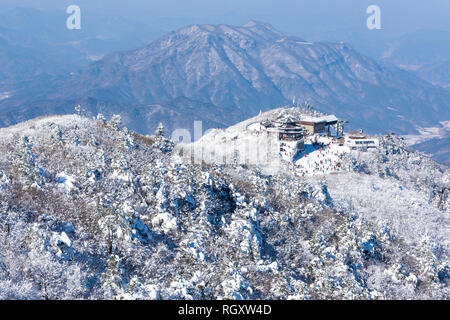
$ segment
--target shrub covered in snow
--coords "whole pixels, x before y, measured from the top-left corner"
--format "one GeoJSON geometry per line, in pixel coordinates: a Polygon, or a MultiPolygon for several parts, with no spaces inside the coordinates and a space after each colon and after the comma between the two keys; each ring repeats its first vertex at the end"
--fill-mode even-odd
{"type": "Polygon", "coordinates": [[[144,137],[121,127],[118,117],[108,122],[102,118],[91,120],[77,116],[65,116],[39,119],[0,130],[0,288],[1,299],[326,299],[364,299],[449,298],[449,210],[445,197],[439,209],[436,204],[440,190],[448,180],[448,172],[422,156],[408,151],[394,141],[387,143],[375,153],[366,154],[367,158],[350,155],[345,161],[350,171],[324,177],[298,177],[287,168],[273,174],[255,165],[193,163],[173,149],[173,143],[162,135],[144,137]]]}

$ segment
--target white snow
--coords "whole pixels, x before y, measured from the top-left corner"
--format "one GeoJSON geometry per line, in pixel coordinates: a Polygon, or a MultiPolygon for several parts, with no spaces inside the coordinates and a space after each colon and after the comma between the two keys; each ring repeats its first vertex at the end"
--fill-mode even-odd
{"type": "Polygon", "coordinates": [[[382,178],[372,175],[364,175],[348,172],[341,175],[327,175],[328,190],[337,209],[343,209],[347,211],[357,210],[357,214],[383,227],[392,230],[396,234],[410,243],[415,245],[422,236],[429,235],[438,244],[444,246],[446,252],[450,252],[450,216],[429,203],[427,195],[407,188],[394,179],[388,178],[382,178]]]}
{"type": "Polygon", "coordinates": [[[417,128],[419,134],[404,135],[405,141],[408,145],[412,145],[427,141],[428,140],[438,138],[442,138],[450,133],[450,121],[440,121],[441,127],[433,127],[417,128]]]}
{"type": "Polygon", "coordinates": [[[48,135],[48,131],[50,126],[56,125],[60,127],[70,127],[72,128],[76,126],[80,127],[90,128],[93,124],[92,120],[87,118],[76,115],[56,115],[54,116],[46,116],[40,117],[27,121],[8,127],[4,128],[0,128],[0,137],[4,140],[8,140],[12,141],[18,136],[33,136],[35,140],[39,137],[48,135]]]}
{"type": "Polygon", "coordinates": [[[325,115],[314,117],[316,116],[302,115],[300,119],[302,121],[317,123],[324,122],[329,122],[338,121],[337,117],[333,115],[325,115]]]}
{"type": "Polygon", "coordinates": [[[10,98],[11,97],[9,92],[1,92],[0,95],[0,101],[6,99],[10,98]]]}
{"type": "Polygon", "coordinates": [[[63,173],[59,173],[56,177],[56,181],[59,185],[59,187],[63,189],[67,192],[69,192],[74,188],[74,184],[76,181],[76,179],[72,176],[65,174],[67,173],[61,172],[63,173]]]}
{"type": "Polygon", "coordinates": [[[344,154],[350,152],[349,146],[340,146],[334,142],[331,138],[317,135],[309,136],[305,144],[305,152],[300,152],[295,161],[295,172],[299,175],[303,176],[305,175],[326,174],[340,172],[344,170],[342,163],[342,161],[344,154]],[[322,145],[314,147],[312,142],[317,138],[317,142],[322,145]]]}
{"type": "Polygon", "coordinates": [[[172,230],[176,229],[177,225],[177,219],[169,213],[165,212],[161,212],[154,217],[151,222],[154,227],[160,227],[162,231],[166,233],[170,232],[172,230]]]}

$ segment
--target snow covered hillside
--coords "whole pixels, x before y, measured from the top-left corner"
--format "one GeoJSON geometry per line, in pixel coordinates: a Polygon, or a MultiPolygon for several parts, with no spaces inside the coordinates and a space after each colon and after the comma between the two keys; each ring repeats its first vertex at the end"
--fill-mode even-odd
{"type": "Polygon", "coordinates": [[[36,119],[0,130],[0,299],[357,299],[450,298],[450,209],[445,190],[449,183],[449,171],[418,153],[410,151],[395,137],[380,137],[380,147],[370,152],[352,151],[344,146],[321,147],[313,150],[306,141],[307,158],[299,154],[292,158],[280,153],[279,142],[268,139],[261,144],[262,135],[249,134],[245,129],[255,118],[225,130],[214,130],[192,145],[177,145],[160,134],[143,136],[121,127],[119,116],[107,121],[100,115],[96,120],[71,115],[36,119]],[[315,172],[302,172],[307,167],[315,172]]]}

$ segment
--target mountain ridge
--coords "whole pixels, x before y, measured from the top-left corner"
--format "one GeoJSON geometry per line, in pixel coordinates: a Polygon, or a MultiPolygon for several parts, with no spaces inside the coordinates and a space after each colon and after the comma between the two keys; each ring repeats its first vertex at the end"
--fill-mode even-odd
{"type": "MultiPolygon", "coordinates": [[[[140,48],[111,54],[75,75],[55,79],[39,93],[37,89],[33,98],[26,95],[27,89],[17,91],[16,95],[0,103],[0,110],[8,111],[26,105],[11,123],[37,115],[35,110],[31,110],[34,101],[54,109],[70,110],[72,102],[83,102],[88,113],[99,102],[113,106],[114,113],[119,109],[126,119],[130,112],[126,105],[153,105],[183,97],[223,109],[224,118],[214,121],[228,125],[266,110],[288,104],[295,95],[298,100],[308,100],[325,112],[334,113],[343,118],[351,121],[350,125],[356,128],[363,127],[372,132],[395,131],[399,133],[414,133],[421,127],[431,126],[444,118],[450,117],[450,91],[434,86],[406,71],[380,63],[359,53],[344,43],[308,42],[300,38],[286,36],[268,24],[252,21],[243,26],[217,25],[191,25],[170,33],[140,48]],[[88,104],[91,99],[95,104],[88,104]]],[[[181,109],[180,116],[201,120],[204,115],[181,109]]],[[[132,128],[145,128],[145,123],[125,123],[132,128]]],[[[164,123],[167,128],[175,129],[169,122],[164,123]]],[[[153,132],[153,127],[143,133],[153,132]]],[[[160,122],[156,117],[153,122],[160,122]]]]}
{"type": "Polygon", "coordinates": [[[211,165],[193,162],[175,147],[173,142],[160,135],[143,136],[121,126],[119,118],[94,120],[76,115],[42,117],[0,130],[0,299],[327,299],[449,299],[449,270],[450,244],[447,232],[449,203],[444,199],[440,209],[436,207],[443,186],[448,186],[448,171],[417,152],[407,151],[396,138],[386,138],[374,153],[356,152],[346,159],[345,172],[317,177],[296,178],[288,168],[269,175],[253,165],[211,165]]]}

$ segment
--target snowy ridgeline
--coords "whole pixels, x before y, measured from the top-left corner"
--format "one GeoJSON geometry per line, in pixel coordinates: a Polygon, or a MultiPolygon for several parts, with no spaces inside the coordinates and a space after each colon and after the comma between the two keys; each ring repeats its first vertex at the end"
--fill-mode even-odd
{"type": "Polygon", "coordinates": [[[225,161],[215,163],[190,154],[193,146],[177,146],[162,136],[163,127],[153,136],[142,136],[120,127],[120,118],[91,120],[76,116],[40,118],[0,130],[0,298],[5,299],[270,299],[363,299],[450,298],[450,242],[448,193],[449,171],[420,154],[408,150],[393,137],[380,137],[380,148],[369,152],[355,152],[338,145],[325,146],[327,141],[323,140],[311,150],[307,140],[304,152],[291,157],[288,143],[281,152],[279,142],[267,140],[269,147],[263,162],[245,162],[245,151],[250,149],[249,158],[264,150],[258,143],[262,136],[245,134],[246,123],[221,131],[213,131],[194,145],[202,145],[202,152],[216,154],[225,161]],[[228,145],[243,146],[238,153],[228,145]],[[313,170],[314,174],[303,174],[305,170],[313,170]]]}

